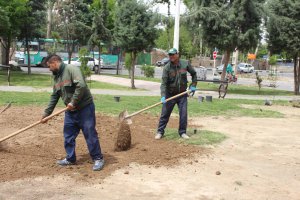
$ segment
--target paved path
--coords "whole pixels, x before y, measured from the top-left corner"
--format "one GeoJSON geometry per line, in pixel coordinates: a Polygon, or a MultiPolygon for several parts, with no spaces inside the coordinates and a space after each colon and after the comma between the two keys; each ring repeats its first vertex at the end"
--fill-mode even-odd
{"type": "MultiPolygon", "coordinates": [[[[136,88],[141,89],[145,89],[145,91],[135,90],[123,91],[125,90],[96,89],[90,89],[93,94],[117,95],[118,96],[160,96],[160,83],[148,81],[139,80],[135,80],[135,84],[136,88]]],[[[245,95],[231,94],[227,94],[225,98],[236,99],[255,99],[266,100],[264,99],[273,100],[300,100],[300,96],[277,96],[255,95],[245,95]]],[[[119,85],[124,86],[131,87],[130,79],[110,76],[100,75],[92,75],[91,78],[92,80],[110,83],[119,85]]],[[[46,88],[37,88],[26,86],[0,86],[0,91],[28,92],[52,92],[52,87],[46,88]]],[[[194,97],[202,96],[206,96],[208,95],[214,98],[218,98],[219,96],[217,92],[211,91],[197,91],[194,97]]]]}

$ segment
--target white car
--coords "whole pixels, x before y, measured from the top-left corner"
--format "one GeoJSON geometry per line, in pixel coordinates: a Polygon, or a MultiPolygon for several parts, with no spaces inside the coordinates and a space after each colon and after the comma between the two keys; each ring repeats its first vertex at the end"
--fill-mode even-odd
{"type": "Polygon", "coordinates": [[[245,73],[250,73],[254,72],[254,66],[250,65],[252,64],[244,63],[240,63],[239,65],[238,63],[237,70],[238,72],[245,73]]]}
{"type": "Polygon", "coordinates": [[[224,64],[222,64],[216,67],[216,71],[217,73],[222,74],[224,66],[224,64]]]}
{"type": "MultiPolygon", "coordinates": [[[[88,61],[87,66],[93,71],[95,71],[95,67],[96,69],[99,65],[99,60],[95,58],[90,57],[86,57],[88,58],[88,61]]],[[[70,64],[76,66],[80,67],[81,65],[81,61],[80,63],[79,57],[76,57],[71,59],[71,63],[70,64]]],[[[103,66],[103,59],[101,59],[101,66],[103,66]]],[[[69,61],[64,61],[65,64],[69,64],[68,62],[69,61]]]]}

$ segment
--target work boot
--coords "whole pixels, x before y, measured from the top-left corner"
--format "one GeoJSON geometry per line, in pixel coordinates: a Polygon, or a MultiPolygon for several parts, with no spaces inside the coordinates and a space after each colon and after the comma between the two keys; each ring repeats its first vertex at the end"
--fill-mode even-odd
{"type": "Polygon", "coordinates": [[[155,136],[156,141],[157,140],[161,139],[163,135],[161,133],[157,133],[155,136]]]}
{"type": "Polygon", "coordinates": [[[66,159],[68,158],[66,158],[62,160],[58,160],[57,163],[59,165],[63,166],[74,165],[75,163],[76,162],[71,162],[66,159]]]}
{"type": "Polygon", "coordinates": [[[94,171],[100,171],[104,166],[104,160],[102,159],[98,160],[95,160],[95,162],[93,168],[94,171]]]}
{"type": "Polygon", "coordinates": [[[187,134],[183,133],[182,135],[181,133],[181,138],[185,139],[189,139],[190,138],[187,134]]]}

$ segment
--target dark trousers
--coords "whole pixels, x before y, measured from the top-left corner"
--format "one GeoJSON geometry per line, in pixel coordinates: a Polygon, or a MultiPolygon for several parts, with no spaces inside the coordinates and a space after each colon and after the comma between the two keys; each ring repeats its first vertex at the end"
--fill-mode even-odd
{"type": "MultiPolygon", "coordinates": [[[[163,104],[161,114],[157,131],[157,133],[159,133],[163,135],[165,131],[164,130],[166,127],[169,120],[169,118],[172,112],[175,105],[177,104],[179,112],[180,119],[179,120],[179,127],[178,131],[179,135],[183,135],[181,134],[186,133],[187,125],[187,95],[183,95],[185,96],[178,97],[174,99],[163,104]]],[[[172,96],[170,95],[166,95],[166,98],[170,98],[172,96]]]]}
{"type": "Polygon", "coordinates": [[[95,128],[96,121],[95,116],[95,107],[93,102],[82,109],[77,111],[65,111],[64,130],[64,145],[67,156],[66,155],[67,160],[71,162],[75,162],[76,160],[75,145],[76,147],[76,139],[81,129],[86,141],[90,156],[94,160],[102,159],[103,157],[101,150],[97,132],[95,128]]]}

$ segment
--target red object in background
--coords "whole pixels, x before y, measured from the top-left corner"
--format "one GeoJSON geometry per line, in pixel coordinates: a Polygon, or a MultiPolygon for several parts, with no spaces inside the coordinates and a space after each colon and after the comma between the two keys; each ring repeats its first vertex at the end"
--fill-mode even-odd
{"type": "Polygon", "coordinates": [[[217,51],[214,51],[213,54],[213,58],[216,59],[217,55],[217,51]]]}

